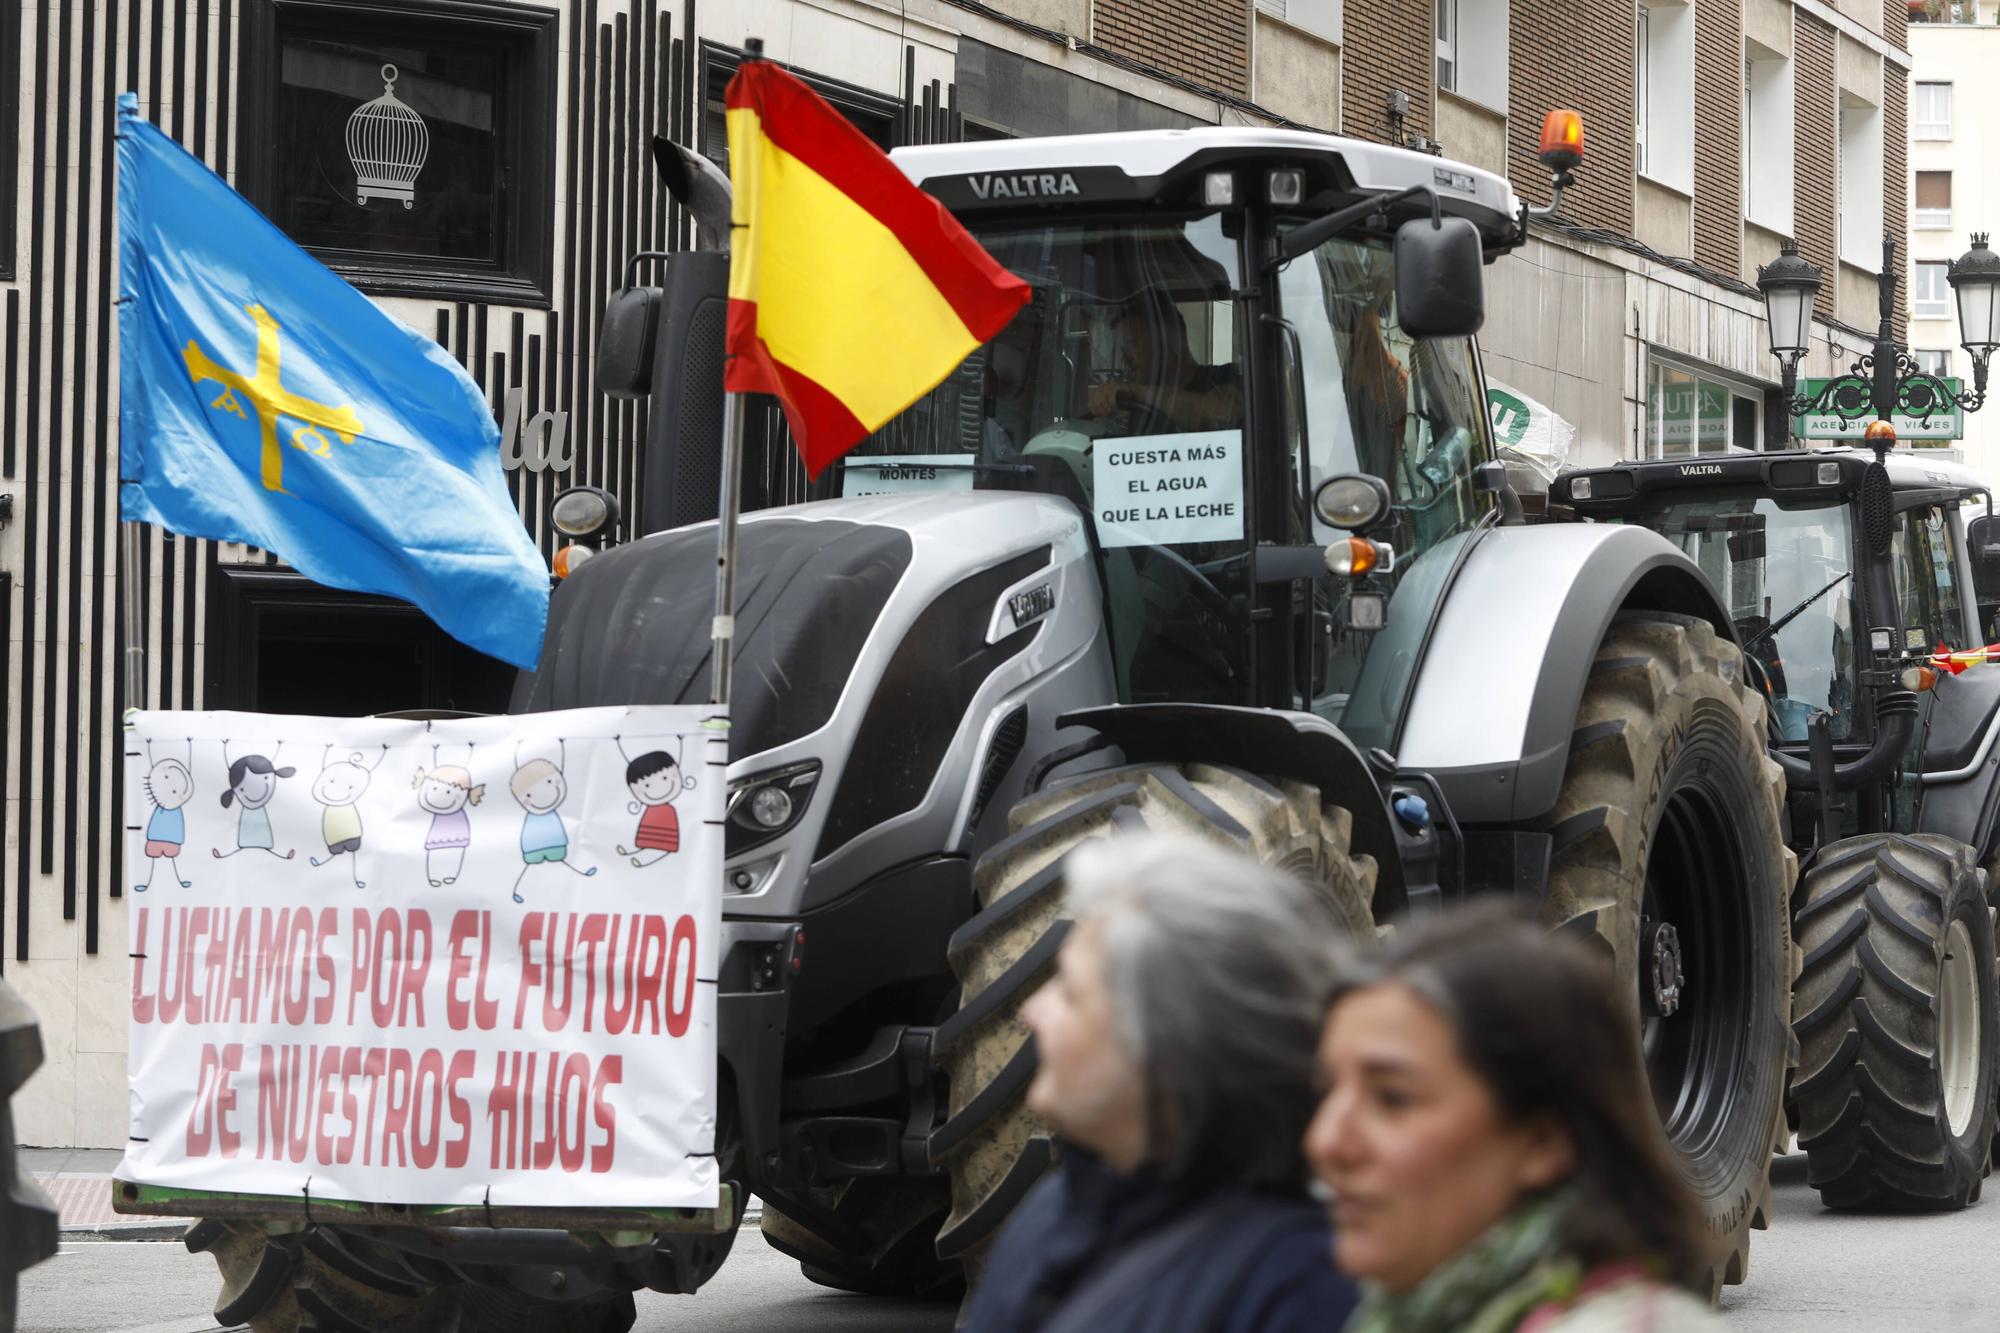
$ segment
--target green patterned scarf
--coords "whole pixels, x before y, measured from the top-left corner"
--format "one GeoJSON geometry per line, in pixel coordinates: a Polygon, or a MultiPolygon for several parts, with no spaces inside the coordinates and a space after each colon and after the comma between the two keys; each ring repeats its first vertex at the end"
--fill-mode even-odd
{"type": "Polygon", "coordinates": [[[1363,1304],[1345,1327],[1344,1333],[1506,1333],[1532,1310],[1550,1301],[1565,1301],[1574,1295],[1583,1273],[1579,1262],[1560,1253],[1560,1233],[1571,1203],[1565,1193],[1526,1200],[1410,1291],[1394,1295],[1368,1284],[1363,1304]]]}

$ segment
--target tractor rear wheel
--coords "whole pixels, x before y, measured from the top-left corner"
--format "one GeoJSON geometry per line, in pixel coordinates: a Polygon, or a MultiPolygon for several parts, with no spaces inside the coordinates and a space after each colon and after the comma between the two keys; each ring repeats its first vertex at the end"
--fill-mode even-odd
{"type": "Polygon", "coordinates": [[[2000,1084],[2000,1028],[1995,1025],[1994,929],[1983,876],[1971,847],[1937,835],[1874,834],[1844,840],[1827,847],[1801,885],[1797,932],[1807,955],[1794,1006],[1802,1061],[1793,1083],[1810,1183],[1829,1207],[1869,1206],[1911,1210],[1961,1209],[1979,1198],[1994,1132],[1996,1084],[2000,1084]]]}
{"type": "Polygon", "coordinates": [[[1797,865],[1782,836],[1783,776],[1765,752],[1766,718],[1763,698],[1746,684],[1739,650],[1699,619],[1646,612],[1617,618],[1594,659],[1579,709],[1564,785],[1545,829],[1554,836],[1545,919],[1604,948],[1640,1031],[1649,1082],[1661,1119],[1716,1244],[1712,1286],[1743,1281],[1748,1271],[1749,1230],[1768,1225],[1772,1150],[1784,1135],[1784,1075],[1796,1058],[1789,1023],[1795,960],[1787,909],[1797,865]]]}
{"type": "Polygon", "coordinates": [[[1233,845],[1321,886],[1344,929],[1372,938],[1375,862],[1351,852],[1351,816],[1311,786],[1202,764],[1141,764],[1083,775],[1026,797],[1009,815],[1011,834],[979,859],[974,886],[982,909],[954,934],[948,958],[962,985],[961,1008],[937,1031],[933,1052],[951,1081],[948,1118],[931,1137],[931,1158],[950,1172],[953,1208],[935,1242],[940,1257],[962,1260],[972,1281],[1001,1224],[1053,1160],[1048,1129],[1025,1107],[1024,1094],[1035,1069],[1035,1048],[1018,1016],[1022,1003],[1045,981],[1070,926],[1062,870],[1063,859],[1078,845],[1116,831],[1182,831],[1233,845]]]}

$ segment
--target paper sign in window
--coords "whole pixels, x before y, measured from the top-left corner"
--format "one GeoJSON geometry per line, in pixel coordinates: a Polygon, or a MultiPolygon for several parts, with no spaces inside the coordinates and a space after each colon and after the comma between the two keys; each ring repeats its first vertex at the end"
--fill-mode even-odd
{"type": "Polygon", "coordinates": [[[1093,498],[1099,543],[1105,548],[1240,540],[1244,532],[1244,500],[1240,430],[1225,430],[1097,440],[1092,447],[1093,498]]]}

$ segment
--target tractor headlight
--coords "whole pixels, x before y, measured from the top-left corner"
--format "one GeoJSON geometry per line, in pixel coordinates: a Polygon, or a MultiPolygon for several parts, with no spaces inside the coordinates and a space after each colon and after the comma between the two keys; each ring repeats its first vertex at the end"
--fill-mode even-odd
{"type": "Polygon", "coordinates": [[[764,785],[753,790],[748,798],[747,805],[752,821],[765,829],[781,829],[790,823],[796,807],[793,799],[783,787],[775,785],[764,785]]]}
{"type": "Polygon", "coordinates": [[[1388,513],[1392,499],[1387,484],[1379,478],[1364,474],[1348,474],[1329,478],[1318,487],[1314,495],[1315,511],[1321,522],[1339,529],[1351,531],[1366,530],[1388,513]]]}
{"type": "Polygon", "coordinates": [[[736,779],[730,784],[725,825],[725,854],[731,857],[764,844],[796,827],[804,814],[822,771],[818,761],[805,761],[736,779]]]}
{"type": "Polygon", "coordinates": [[[555,528],[565,536],[575,539],[588,539],[598,536],[613,527],[619,518],[620,506],[615,496],[601,488],[590,486],[577,486],[565,489],[556,496],[551,504],[550,517],[555,528]]]}

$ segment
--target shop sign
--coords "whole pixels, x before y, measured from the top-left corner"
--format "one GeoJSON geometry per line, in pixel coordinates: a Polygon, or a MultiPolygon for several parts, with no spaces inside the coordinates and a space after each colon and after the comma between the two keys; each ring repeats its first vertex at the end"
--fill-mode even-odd
{"type": "Polygon", "coordinates": [[[506,394],[500,444],[500,454],[504,469],[510,471],[524,469],[534,473],[567,471],[573,462],[574,450],[567,438],[568,413],[558,409],[543,409],[529,418],[524,428],[521,421],[524,398],[524,389],[512,387],[506,394]]]}
{"type": "MultiPolygon", "coordinates": [[[[1947,408],[1934,412],[1926,419],[1898,413],[1891,418],[1900,444],[1917,441],[1942,441],[1963,439],[1964,415],[1961,408],[1947,408]]],[[[1872,411],[1854,420],[1845,420],[1836,413],[1822,413],[1793,417],[1793,435],[1803,439],[1862,441],[1867,424],[1876,419],[1872,411]]],[[[1799,394],[1810,399],[1818,396],[1830,381],[1823,378],[1802,378],[1797,385],[1799,394]]],[[[1962,392],[1963,381],[1955,377],[1941,380],[1954,396],[1962,392]]]]}

